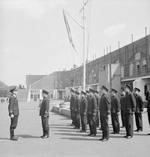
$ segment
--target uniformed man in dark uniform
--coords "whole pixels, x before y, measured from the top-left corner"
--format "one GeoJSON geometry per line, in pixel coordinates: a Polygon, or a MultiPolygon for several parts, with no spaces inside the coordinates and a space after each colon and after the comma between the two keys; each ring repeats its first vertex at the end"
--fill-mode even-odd
{"type": "MultiPolygon", "coordinates": [[[[89,96],[90,98],[89,90],[86,90],[86,94],[87,104],[89,107],[88,103],[89,105],[89,96]]],[[[87,124],[89,124],[88,121],[89,123],[88,111],[87,109],[87,124]]]]}
{"type": "Polygon", "coordinates": [[[136,104],[135,98],[132,92],[131,92],[132,90],[130,86],[131,85],[126,85],[125,90],[126,91],[125,102],[126,103],[125,106],[125,120],[126,134],[125,138],[129,139],[133,137],[133,113],[135,112],[136,104]]]}
{"type": "Polygon", "coordinates": [[[10,92],[11,94],[9,98],[9,104],[8,108],[10,119],[11,117],[10,132],[10,140],[12,140],[17,141],[18,139],[18,137],[14,135],[14,130],[15,130],[17,126],[19,113],[19,109],[17,95],[17,88],[16,86],[12,86],[11,88],[10,86],[10,92]]]}
{"type": "Polygon", "coordinates": [[[87,130],[87,107],[88,103],[87,102],[86,93],[83,91],[81,91],[81,97],[80,108],[80,112],[81,122],[82,128],[81,132],[86,132],[87,130]]]}
{"type": "Polygon", "coordinates": [[[96,117],[96,127],[99,127],[99,103],[100,97],[99,96],[99,92],[95,90],[95,95],[97,104],[96,117]]]}
{"type": "Polygon", "coordinates": [[[80,98],[79,97],[80,93],[77,91],[75,91],[75,102],[74,106],[75,118],[75,129],[80,129],[80,98]]]}
{"type": "Polygon", "coordinates": [[[49,92],[45,90],[42,90],[42,94],[43,98],[40,108],[40,113],[42,124],[43,131],[43,135],[40,137],[44,139],[46,138],[49,138],[49,101],[48,96],[49,92]]]}
{"type": "Polygon", "coordinates": [[[74,91],[75,90],[71,89],[71,93],[70,104],[70,110],[71,114],[72,124],[70,125],[74,125],[75,122],[74,121],[75,117],[74,119],[75,115],[74,110],[74,106],[75,98],[74,91]]]}
{"type": "Polygon", "coordinates": [[[88,104],[87,114],[88,118],[88,122],[90,130],[90,134],[87,136],[96,136],[97,132],[96,125],[96,116],[97,104],[96,99],[94,93],[95,91],[93,89],[89,89],[89,93],[88,104]]]}
{"type": "Polygon", "coordinates": [[[136,129],[137,132],[142,131],[143,131],[143,123],[142,119],[143,105],[143,101],[141,96],[140,95],[140,89],[138,88],[134,88],[134,95],[136,100],[136,104],[135,117],[136,124],[137,130],[136,129]]]}
{"type": "Polygon", "coordinates": [[[118,90],[112,89],[112,93],[110,94],[112,94],[111,99],[111,117],[113,129],[113,134],[119,134],[120,130],[119,116],[120,110],[120,103],[119,99],[117,95],[117,91],[118,90]]]}
{"type": "MultiPolygon", "coordinates": [[[[148,118],[149,126],[150,124],[150,89],[148,89],[148,91],[146,92],[147,106],[147,110],[148,118]]],[[[148,134],[149,136],[150,134],[150,133],[148,134]]]]}
{"type": "Polygon", "coordinates": [[[122,124],[122,128],[125,127],[125,94],[126,94],[123,87],[120,89],[122,90],[121,93],[120,103],[121,105],[121,116],[122,124]]]}
{"type": "Polygon", "coordinates": [[[108,94],[108,89],[104,86],[101,87],[102,92],[102,96],[101,96],[99,105],[100,115],[101,126],[102,132],[102,138],[99,140],[104,141],[108,141],[109,139],[109,128],[108,119],[108,115],[110,115],[110,111],[111,107],[110,100],[108,94]]]}

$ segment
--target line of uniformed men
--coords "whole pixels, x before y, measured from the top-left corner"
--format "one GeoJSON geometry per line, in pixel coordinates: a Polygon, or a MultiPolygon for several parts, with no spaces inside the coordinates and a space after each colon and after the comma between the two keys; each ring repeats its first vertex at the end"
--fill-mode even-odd
{"type": "MultiPolygon", "coordinates": [[[[143,124],[142,120],[143,104],[142,98],[140,95],[140,89],[135,87],[133,93],[130,86],[126,84],[125,88],[121,88],[121,97],[117,96],[119,95],[117,91],[118,90],[112,89],[110,93],[109,93],[108,89],[104,86],[101,87],[101,96],[100,96],[98,91],[91,89],[85,91],[81,91],[81,93],[80,94],[77,90],[71,89],[70,108],[71,113],[72,125],[75,126],[75,129],[80,129],[80,123],[81,125],[81,132],[86,132],[87,130],[87,123],[89,126],[90,132],[89,136],[96,136],[97,132],[97,127],[99,127],[99,125],[102,132],[102,137],[100,140],[104,141],[108,141],[109,139],[109,125],[108,123],[109,119],[109,115],[111,115],[111,119],[113,128],[113,134],[118,134],[121,132],[120,131],[119,115],[121,111],[122,127],[126,128],[126,134],[125,138],[129,139],[133,137],[133,116],[135,113],[135,119],[137,130],[135,131],[143,131],[143,124]]],[[[150,93],[149,95],[149,101],[150,99],[150,93]]]]}

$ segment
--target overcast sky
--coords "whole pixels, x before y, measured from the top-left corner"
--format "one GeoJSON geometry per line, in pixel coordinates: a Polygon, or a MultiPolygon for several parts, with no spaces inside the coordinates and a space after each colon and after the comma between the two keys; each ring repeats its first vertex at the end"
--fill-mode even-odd
{"type": "MultiPolygon", "coordinates": [[[[74,63],[79,65],[82,61],[82,29],[68,17],[69,22],[77,52],[73,50],[69,42],[62,14],[62,9],[66,9],[77,21],[81,23],[82,16],[79,11],[82,6],[82,0],[0,0],[0,80],[4,81],[8,85],[21,83],[25,84],[25,74],[48,74],[56,70],[61,70],[70,68],[74,63]]],[[[89,4],[87,6],[87,15],[86,19],[90,35],[89,42],[89,59],[92,60],[94,55],[97,57],[103,56],[105,47],[111,45],[112,49],[117,49],[117,42],[120,41],[122,46],[131,42],[131,34],[134,33],[134,41],[144,36],[144,27],[147,26],[149,33],[150,25],[150,0],[89,0],[89,4]]]]}

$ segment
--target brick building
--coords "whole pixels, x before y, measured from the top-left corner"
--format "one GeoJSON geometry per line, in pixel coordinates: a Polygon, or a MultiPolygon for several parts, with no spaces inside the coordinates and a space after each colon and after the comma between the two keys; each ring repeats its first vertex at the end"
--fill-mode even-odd
{"type": "MultiPolygon", "coordinates": [[[[86,88],[92,87],[98,90],[101,85],[105,85],[109,88],[112,83],[112,87],[120,90],[121,85],[127,84],[127,83],[140,88],[142,92],[141,92],[144,99],[144,93],[146,89],[150,84],[150,35],[125,46],[97,59],[87,63],[86,66],[86,88]],[[111,84],[110,83],[110,67],[111,69],[111,84]]],[[[44,77],[37,81],[31,84],[31,89],[38,90],[44,88],[50,91],[52,98],[58,98],[62,99],[64,97],[71,87],[78,88],[79,90],[82,88],[83,76],[83,66],[72,69],[68,71],[61,71],[55,72],[49,75],[44,77]]]]}

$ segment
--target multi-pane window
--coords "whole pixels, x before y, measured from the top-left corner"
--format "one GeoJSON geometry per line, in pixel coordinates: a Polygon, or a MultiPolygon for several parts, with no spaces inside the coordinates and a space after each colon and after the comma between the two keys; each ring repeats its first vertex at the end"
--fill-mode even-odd
{"type": "Polygon", "coordinates": [[[138,61],[136,64],[136,69],[137,75],[140,74],[140,63],[138,61]]]}
{"type": "Polygon", "coordinates": [[[147,72],[147,63],[145,59],[144,59],[142,63],[142,72],[145,73],[147,72]]]}

